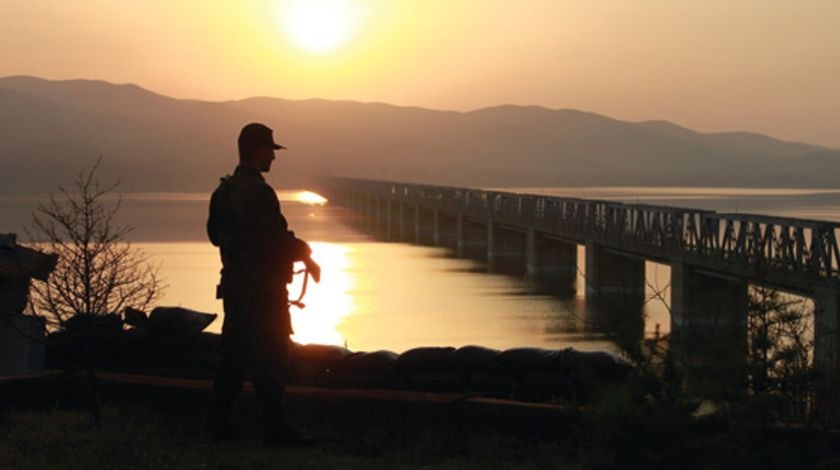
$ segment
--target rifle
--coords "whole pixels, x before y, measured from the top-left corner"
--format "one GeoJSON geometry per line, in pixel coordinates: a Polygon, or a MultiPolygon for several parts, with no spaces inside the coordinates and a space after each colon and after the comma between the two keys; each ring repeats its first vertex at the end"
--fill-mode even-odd
{"type": "Polygon", "coordinates": [[[308,254],[303,261],[305,265],[304,269],[293,272],[293,275],[303,274],[304,277],[301,291],[297,299],[289,302],[289,306],[295,306],[301,309],[305,308],[306,305],[302,302],[307,290],[308,282],[310,275],[316,283],[320,283],[320,267],[308,254]]]}

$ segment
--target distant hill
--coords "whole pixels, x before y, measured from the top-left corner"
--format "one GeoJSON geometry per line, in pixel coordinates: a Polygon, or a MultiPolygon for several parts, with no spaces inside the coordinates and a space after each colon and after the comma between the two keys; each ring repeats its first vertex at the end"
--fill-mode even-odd
{"type": "Polygon", "coordinates": [[[762,134],[743,132],[712,133],[704,134],[682,127],[666,121],[645,121],[638,124],[653,130],[685,140],[695,142],[722,150],[748,154],[772,156],[777,157],[787,157],[800,156],[822,151],[827,149],[819,146],[795,142],[785,142],[762,134]]]}
{"type": "Polygon", "coordinates": [[[699,133],[665,121],[628,122],[577,110],[508,105],[463,112],[441,111],[376,103],[318,100],[295,101],[262,97],[223,102],[172,99],[138,87],[86,80],[51,81],[30,77],[0,77],[0,186],[3,192],[46,192],[67,181],[80,167],[104,155],[103,177],[121,179],[125,191],[210,191],[220,176],[231,171],[236,161],[235,138],[242,124],[260,120],[275,128],[277,139],[290,149],[280,154],[270,178],[277,186],[297,186],[313,175],[336,175],[472,186],[528,186],[603,185],[840,187],[840,151],[802,143],[786,142],[755,133],[699,133]]]}

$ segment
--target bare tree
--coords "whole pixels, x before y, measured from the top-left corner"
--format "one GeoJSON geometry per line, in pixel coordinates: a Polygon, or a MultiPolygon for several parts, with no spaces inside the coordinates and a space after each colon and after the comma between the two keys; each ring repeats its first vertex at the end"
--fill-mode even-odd
{"type": "Polygon", "coordinates": [[[94,178],[101,161],[101,157],[89,171],[82,169],[74,181],[72,191],[60,186],[58,192],[51,194],[48,202],[39,205],[33,216],[32,227],[27,230],[29,237],[43,249],[59,256],[58,264],[47,282],[33,284],[32,302],[34,313],[47,319],[51,326],[63,328],[68,320],[76,315],[101,315],[122,311],[126,306],[144,310],[160,298],[162,287],[157,267],[150,265],[148,256],[124,240],[133,227],[118,224],[115,219],[121,205],[120,198],[108,205],[107,196],[117,187],[118,183],[103,186],[94,178]]]}
{"type": "MultiPolygon", "coordinates": [[[[60,185],[57,192],[51,194],[47,202],[39,205],[33,216],[32,225],[27,230],[30,239],[41,249],[58,255],[56,268],[46,282],[33,282],[30,303],[31,313],[45,319],[50,330],[68,332],[67,358],[76,363],[70,367],[82,367],[88,371],[92,386],[97,386],[94,372],[98,344],[101,340],[101,321],[111,314],[118,313],[129,307],[145,310],[160,298],[163,288],[157,266],[149,264],[149,256],[132,246],[125,238],[133,227],[118,224],[116,218],[122,202],[119,198],[111,199],[110,194],[119,184],[102,185],[95,177],[101,161],[101,156],[89,170],[82,168],[76,177],[70,190],[60,185]]],[[[94,415],[98,422],[98,397],[94,397],[95,404],[94,415]]],[[[109,318],[119,320],[115,315],[109,318]]],[[[117,328],[122,328],[117,320],[117,328]]]]}

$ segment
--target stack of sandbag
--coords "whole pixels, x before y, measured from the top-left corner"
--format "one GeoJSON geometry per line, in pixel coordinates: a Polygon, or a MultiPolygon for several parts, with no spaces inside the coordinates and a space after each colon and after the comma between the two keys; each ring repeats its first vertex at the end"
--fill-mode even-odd
{"type": "Polygon", "coordinates": [[[633,367],[628,361],[607,352],[584,352],[569,348],[561,350],[551,350],[539,348],[513,348],[500,353],[497,360],[508,374],[515,379],[520,388],[516,394],[523,398],[542,399],[555,399],[559,398],[574,401],[584,401],[599,384],[624,379],[633,367]]]}
{"type": "Polygon", "coordinates": [[[463,381],[453,359],[456,349],[451,347],[422,347],[408,350],[400,355],[396,365],[398,374],[402,382],[402,388],[429,390],[448,390],[459,389],[463,387],[463,381]]]}
{"type": "Polygon", "coordinates": [[[485,392],[495,396],[508,396],[514,392],[517,386],[517,381],[502,366],[498,360],[501,351],[480,346],[471,345],[458,348],[453,355],[453,361],[462,378],[464,389],[479,393],[485,392]]]}
{"type": "Polygon", "coordinates": [[[291,380],[293,384],[338,387],[391,388],[395,386],[394,373],[398,355],[392,351],[354,352],[342,347],[331,345],[308,344],[304,345],[293,344],[291,354],[291,380]]]}
{"type": "Polygon", "coordinates": [[[216,314],[205,313],[180,307],[157,307],[148,315],[144,312],[136,309],[128,308],[124,311],[123,322],[130,327],[123,335],[121,355],[122,359],[122,370],[139,373],[159,375],[204,378],[213,377],[219,356],[219,335],[202,332],[217,318],[216,314]]]}
{"type": "MultiPolygon", "coordinates": [[[[290,382],[297,385],[336,387],[382,388],[466,393],[532,400],[561,400],[583,403],[598,387],[624,380],[632,369],[630,363],[608,352],[586,352],[573,349],[514,348],[503,351],[473,345],[460,347],[424,347],[411,349],[400,354],[391,351],[353,352],[340,346],[312,344],[306,345],[292,344],[290,382]]],[[[59,346],[68,334],[74,332],[96,332],[96,336],[112,338],[98,343],[98,363],[107,369],[146,374],[202,378],[213,378],[219,359],[219,335],[202,332],[217,316],[179,307],[157,307],[150,314],[127,308],[122,319],[115,315],[73,319],[65,332],[50,335],[50,341],[57,347],[48,348],[48,357],[60,358],[59,346]]]]}
{"type": "Polygon", "coordinates": [[[71,317],[64,322],[63,329],[52,332],[46,337],[45,346],[46,355],[45,360],[47,368],[56,369],[62,369],[70,367],[79,367],[85,361],[98,368],[108,368],[120,363],[121,357],[119,351],[122,338],[123,327],[119,315],[113,314],[78,314],[71,317]],[[80,361],[79,357],[85,357],[84,361],[80,361]]]}
{"type": "Polygon", "coordinates": [[[292,384],[344,387],[366,387],[476,393],[493,396],[541,400],[558,399],[583,402],[599,385],[625,379],[632,368],[630,363],[608,352],[584,352],[573,349],[553,350],[538,348],[515,348],[502,351],[472,345],[459,348],[443,347],[429,347],[415,348],[398,355],[392,351],[353,352],[338,346],[312,345],[294,345],[292,357],[292,384]]]}
{"type": "Polygon", "coordinates": [[[351,354],[349,350],[340,346],[330,345],[311,344],[301,345],[293,343],[290,356],[291,362],[291,378],[292,383],[304,385],[329,385],[329,377],[333,374],[336,367],[345,357],[351,354]]]}
{"type": "Polygon", "coordinates": [[[394,352],[386,350],[378,350],[371,352],[358,352],[348,355],[335,367],[331,382],[333,386],[350,387],[381,388],[392,388],[396,386],[395,374],[396,366],[399,355],[394,352]]]}

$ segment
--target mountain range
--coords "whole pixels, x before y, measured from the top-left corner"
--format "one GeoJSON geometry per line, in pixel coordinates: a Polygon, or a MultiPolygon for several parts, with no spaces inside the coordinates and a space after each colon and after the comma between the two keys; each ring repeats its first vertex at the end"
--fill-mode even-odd
{"type": "Polygon", "coordinates": [[[460,112],[347,101],[297,100],[263,97],[217,102],[170,98],[139,87],[88,80],[52,81],[29,76],[0,77],[0,191],[6,194],[47,192],[67,183],[80,168],[103,158],[100,177],[104,180],[120,179],[122,191],[156,191],[175,192],[212,191],[219,176],[231,172],[236,162],[236,137],[243,124],[257,120],[275,128],[275,139],[290,149],[280,152],[269,179],[277,187],[301,187],[311,176],[330,175],[477,187],[624,186],[722,186],[745,187],[840,187],[840,150],[782,140],[747,132],[701,133],[664,121],[629,122],[579,110],[507,105],[460,112]]]}

